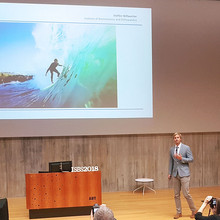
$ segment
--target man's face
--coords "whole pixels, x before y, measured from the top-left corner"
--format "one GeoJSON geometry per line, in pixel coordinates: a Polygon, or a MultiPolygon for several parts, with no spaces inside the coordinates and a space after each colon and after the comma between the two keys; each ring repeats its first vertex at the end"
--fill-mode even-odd
{"type": "Polygon", "coordinates": [[[175,135],[174,137],[174,141],[176,145],[179,145],[181,141],[181,139],[180,135],[175,135]]]}

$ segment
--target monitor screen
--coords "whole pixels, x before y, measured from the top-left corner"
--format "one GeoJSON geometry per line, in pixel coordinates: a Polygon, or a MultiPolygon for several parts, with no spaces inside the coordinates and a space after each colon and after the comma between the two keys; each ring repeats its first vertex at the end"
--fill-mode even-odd
{"type": "Polygon", "coordinates": [[[71,172],[72,162],[73,161],[62,161],[58,162],[49,162],[49,172],[71,172]]]}

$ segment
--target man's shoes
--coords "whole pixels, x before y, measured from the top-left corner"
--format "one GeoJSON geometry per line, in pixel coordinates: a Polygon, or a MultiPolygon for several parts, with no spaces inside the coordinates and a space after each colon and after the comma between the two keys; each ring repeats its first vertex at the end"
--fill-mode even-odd
{"type": "Polygon", "coordinates": [[[190,218],[195,218],[195,213],[196,215],[197,211],[194,212],[193,211],[191,216],[190,214],[190,218]]]}
{"type": "Polygon", "coordinates": [[[178,218],[182,217],[182,213],[177,213],[174,217],[174,219],[178,219],[178,218]]]}

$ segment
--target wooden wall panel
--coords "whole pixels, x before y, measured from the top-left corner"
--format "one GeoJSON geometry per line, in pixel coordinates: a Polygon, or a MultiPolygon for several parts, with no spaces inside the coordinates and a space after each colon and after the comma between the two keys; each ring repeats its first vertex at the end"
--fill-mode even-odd
{"type": "MultiPolygon", "coordinates": [[[[42,153],[42,157],[43,157],[45,161],[50,162],[54,161],[71,160],[69,155],[69,151],[68,138],[62,137],[53,138],[51,137],[47,137],[49,138],[44,138],[43,143],[42,149],[43,149],[42,153]]],[[[49,168],[47,163],[47,170],[49,168]]]]}
{"type": "Polygon", "coordinates": [[[130,184],[132,180],[133,181],[132,175],[133,177],[133,166],[132,168],[134,158],[132,158],[133,152],[133,137],[129,137],[123,136],[121,138],[117,138],[116,140],[117,144],[116,155],[115,154],[116,165],[115,169],[116,175],[116,181],[115,185],[116,187],[116,191],[121,191],[121,189],[125,189],[126,192],[128,190],[129,182],[130,184]]]}
{"type": "Polygon", "coordinates": [[[215,186],[219,184],[220,183],[219,168],[220,148],[220,140],[219,135],[209,134],[205,135],[207,136],[203,136],[203,181],[203,185],[210,186],[215,186]]]}
{"type": "MultiPolygon", "coordinates": [[[[82,161],[84,157],[83,153],[84,143],[84,138],[82,137],[69,137],[68,140],[67,145],[68,143],[69,149],[69,159],[72,160],[72,165],[75,166],[82,164],[83,164],[83,161],[82,161]]],[[[85,163],[84,165],[86,165],[85,163]]]]}
{"type": "Polygon", "coordinates": [[[108,189],[113,189],[116,184],[116,174],[115,170],[117,169],[116,166],[116,158],[112,155],[116,155],[116,150],[115,139],[116,138],[112,137],[101,138],[96,137],[91,139],[94,139],[91,153],[92,157],[92,164],[97,165],[98,165],[100,169],[102,172],[102,190],[104,191],[108,191],[108,189]]]}
{"type": "Polygon", "coordinates": [[[6,152],[6,142],[8,141],[1,139],[0,140],[0,187],[1,185],[0,190],[0,197],[4,197],[3,198],[7,196],[7,165],[6,161],[7,163],[6,152]]]}
{"type": "Polygon", "coordinates": [[[7,167],[5,173],[6,171],[7,179],[7,197],[19,196],[23,196],[25,191],[25,164],[23,140],[21,139],[12,139],[7,141],[6,148],[6,153],[7,167]]]}
{"type": "Polygon", "coordinates": [[[25,173],[36,173],[40,170],[45,170],[43,165],[42,148],[42,138],[35,138],[31,139],[24,139],[23,144],[24,153],[25,167],[25,173]]]}
{"type": "MultiPolygon", "coordinates": [[[[6,138],[0,139],[0,165],[1,171],[0,175],[1,179],[0,196],[14,197],[25,195],[25,173],[36,173],[41,170],[44,171],[48,170],[48,162],[53,161],[72,160],[74,166],[99,166],[102,173],[102,191],[106,192],[121,191],[131,191],[136,187],[135,178],[147,177],[155,179],[154,187],[158,189],[167,188],[172,188],[172,180],[168,181],[169,150],[173,143],[172,134],[153,134],[143,135],[122,135],[102,136],[62,137],[6,138]]],[[[191,175],[191,187],[206,186],[214,186],[220,184],[220,172],[218,168],[218,159],[220,156],[220,133],[194,133],[192,134],[183,134],[183,142],[191,147],[194,157],[194,162],[190,165],[191,175]]]]}
{"type": "Polygon", "coordinates": [[[168,176],[169,158],[169,154],[170,148],[173,144],[172,136],[168,135],[160,135],[155,137],[154,145],[157,146],[156,153],[156,166],[154,171],[155,173],[155,178],[154,176],[155,182],[155,187],[158,188],[167,188],[171,187],[170,182],[170,180],[168,180],[168,176]],[[155,170],[158,170],[158,172],[155,172],[155,170]]]}

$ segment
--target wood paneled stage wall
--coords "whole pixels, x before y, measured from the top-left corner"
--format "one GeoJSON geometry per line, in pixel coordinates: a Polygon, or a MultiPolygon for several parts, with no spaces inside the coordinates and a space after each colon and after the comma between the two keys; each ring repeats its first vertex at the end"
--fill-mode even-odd
{"type": "MultiPolygon", "coordinates": [[[[72,160],[74,166],[90,166],[98,165],[102,173],[102,192],[132,191],[136,185],[134,178],[147,177],[155,179],[154,185],[156,189],[171,188],[173,183],[167,180],[168,173],[169,149],[173,143],[172,134],[149,134],[144,135],[118,135],[112,136],[52,137],[14,138],[0,138],[0,197],[14,197],[25,196],[25,173],[35,173],[48,170],[48,162],[53,161],[72,160]]],[[[215,133],[203,133],[183,134],[183,143],[187,144],[190,146],[194,156],[194,162],[191,166],[191,187],[210,186],[220,185],[220,169],[218,169],[220,154],[220,132],[215,133]]]]}

